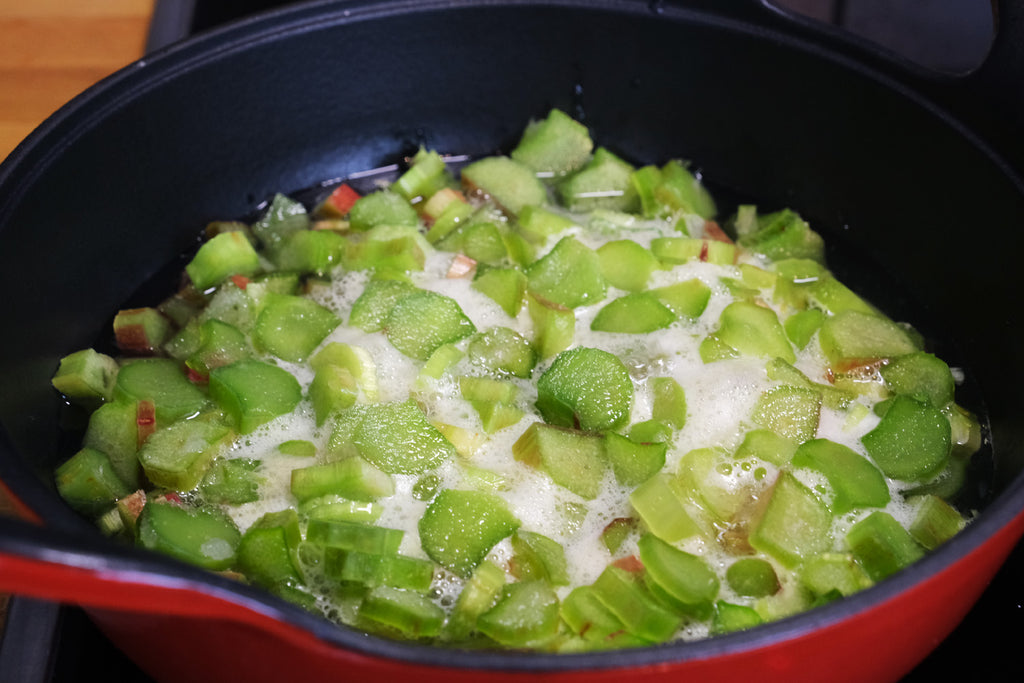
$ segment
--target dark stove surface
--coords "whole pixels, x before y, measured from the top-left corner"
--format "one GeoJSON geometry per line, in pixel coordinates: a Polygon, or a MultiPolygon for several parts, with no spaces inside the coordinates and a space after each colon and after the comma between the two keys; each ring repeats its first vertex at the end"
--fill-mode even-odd
{"type": "MultiPolygon", "coordinates": [[[[11,604],[0,650],[0,683],[75,683],[100,679],[122,683],[143,683],[152,680],[105,638],[80,609],[14,597],[11,604]]],[[[1024,629],[1024,543],[1013,554],[972,611],[948,639],[903,681],[909,683],[956,679],[963,681],[981,680],[996,683],[1024,681],[1024,658],[1017,655],[1024,629]]],[[[211,28],[237,18],[290,3],[286,0],[157,0],[148,45],[152,50],[187,36],[211,28]]],[[[809,15],[824,19],[842,17],[843,0],[779,0],[778,4],[806,10],[809,15]]],[[[900,4],[898,0],[858,0],[859,21],[864,21],[866,6],[873,5],[878,10],[870,19],[876,24],[889,16],[887,3],[900,4]]],[[[954,6],[958,0],[942,0],[941,5],[954,6]]]]}

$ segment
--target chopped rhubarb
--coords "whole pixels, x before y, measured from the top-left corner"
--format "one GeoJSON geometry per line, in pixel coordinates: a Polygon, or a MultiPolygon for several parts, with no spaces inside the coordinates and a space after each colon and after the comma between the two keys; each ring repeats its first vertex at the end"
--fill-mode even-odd
{"type": "Polygon", "coordinates": [[[341,183],[328,197],[321,206],[321,209],[338,217],[342,217],[348,214],[351,208],[360,197],[359,193],[346,183],[341,183]]]}

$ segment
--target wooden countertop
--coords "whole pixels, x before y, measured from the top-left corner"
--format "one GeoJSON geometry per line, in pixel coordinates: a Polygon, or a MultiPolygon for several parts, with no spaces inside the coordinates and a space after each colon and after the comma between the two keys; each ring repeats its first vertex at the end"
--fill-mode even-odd
{"type": "Polygon", "coordinates": [[[63,104],[92,84],[143,55],[155,0],[0,0],[0,159],[4,158],[38,125],[63,104]]]}
{"type": "MultiPolygon", "coordinates": [[[[62,105],[91,85],[143,55],[155,0],[0,0],[0,159],[5,158],[35,128],[62,105]]],[[[0,595],[0,633],[3,628],[8,596],[0,595]]],[[[0,489],[0,514],[10,514],[13,510],[0,489]]]]}

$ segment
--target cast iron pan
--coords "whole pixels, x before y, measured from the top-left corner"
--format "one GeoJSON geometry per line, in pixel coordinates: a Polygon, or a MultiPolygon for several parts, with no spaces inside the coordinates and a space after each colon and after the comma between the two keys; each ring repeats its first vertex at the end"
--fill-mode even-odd
{"type": "Polygon", "coordinates": [[[185,667],[191,679],[325,677],[349,670],[355,679],[414,675],[429,680],[519,679],[527,675],[573,680],[658,679],[709,674],[720,680],[747,680],[753,671],[791,679],[894,679],[911,668],[956,625],[1022,533],[1024,375],[1016,275],[1024,208],[1024,98],[1020,89],[1024,28],[1020,5],[1002,2],[994,51],[978,72],[960,79],[932,77],[847,37],[781,15],[753,0],[742,2],[455,2],[312,2],[254,18],[162,50],[93,87],[46,122],[0,166],[0,307],[6,332],[0,336],[0,477],[43,528],[6,520],[0,528],[0,588],[88,606],[96,622],[149,673],[173,679],[185,667]],[[195,243],[199,230],[210,219],[247,216],[276,191],[299,192],[330,179],[395,162],[420,145],[477,156],[511,148],[524,122],[557,106],[585,121],[598,142],[641,164],[678,156],[694,160],[722,197],[799,209],[826,236],[832,269],[897,319],[915,320],[941,357],[968,370],[964,399],[989,418],[988,440],[961,505],[986,509],[968,530],[913,567],[849,600],[756,629],[697,643],[579,656],[454,652],[363,636],[219,577],[108,542],[60,501],[51,487],[51,469],[75,447],[64,435],[76,426],[48,384],[59,357],[105,337],[114,311],[138,297],[195,243]]]}

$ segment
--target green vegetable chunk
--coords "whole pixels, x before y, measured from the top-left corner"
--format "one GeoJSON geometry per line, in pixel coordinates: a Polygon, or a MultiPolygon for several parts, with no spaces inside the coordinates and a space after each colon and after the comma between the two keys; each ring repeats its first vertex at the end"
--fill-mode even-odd
{"type": "Polygon", "coordinates": [[[580,347],[560,353],[538,381],[537,408],[546,421],[554,425],[577,428],[587,431],[601,431],[621,427],[628,420],[633,398],[633,385],[628,371],[622,361],[609,352],[594,348],[580,347]]]}
{"type": "Polygon", "coordinates": [[[938,409],[907,396],[900,395],[895,397],[879,424],[862,438],[862,442],[868,453],[886,476],[896,479],[915,481],[926,479],[942,470],[948,459],[951,448],[951,428],[948,420],[938,409]]]}
{"type": "Polygon", "coordinates": [[[234,564],[241,534],[230,518],[224,513],[212,508],[201,508],[191,509],[168,503],[148,502],[143,509],[138,522],[138,540],[143,547],[160,552],[204,568],[217,571],[228,569],[234,564]]]}
{"type": "Polygon", "coordinates": [[[443,345],[458,341],[475,333],[476,328],[454,299],[434,292],[421,291],[401,298],[395,304],[386,319],[385,328],[389,340],[401,353],[418,360],[427,360],[431,354],[443,345]]]}
{"type": "Polygon", "coordinates": [[[423,549],[430,558],[462,577],[469,577],[494,545],[514,532],[519,526],[519,522],[508,508],[504,500],[495,494],[485,492],[453,489],[445,489],[439,493],[427,508],[418,524],[423,549]]]}
{"type": "Polygon", "coordinates": [[[830,483],[834,496],[831,507],[835,514],[843,514],[853,509],[864,507],[883,507],[890,501],[890,495],[886,480],[880,471],[866,459],[847,447],[826,439],[814,439],[801,444],[797,449],[791,461],[793,467],[807,467],[823,473],[830,483]]]}
{"type": "Polygon", "coordinates": [[[455,448],[428,420],[420,408],[411,400],[379,404],[368,408],[354,433],[353,442],[361,456],[384,472],[391,474],[418,474],[433,468],[455,455],[455,448]]]}
{"type": "Polygon", "coordinates": [[[302,397],[300,384],[289,372],[277,366],[254,359],[247,359],[213,370],[210,375],[209,385],[210,395],[232,419],[237,429],[242,433],[250,433],[257,427],[275,418],[290,412],[297,406],[302,397]]]}

